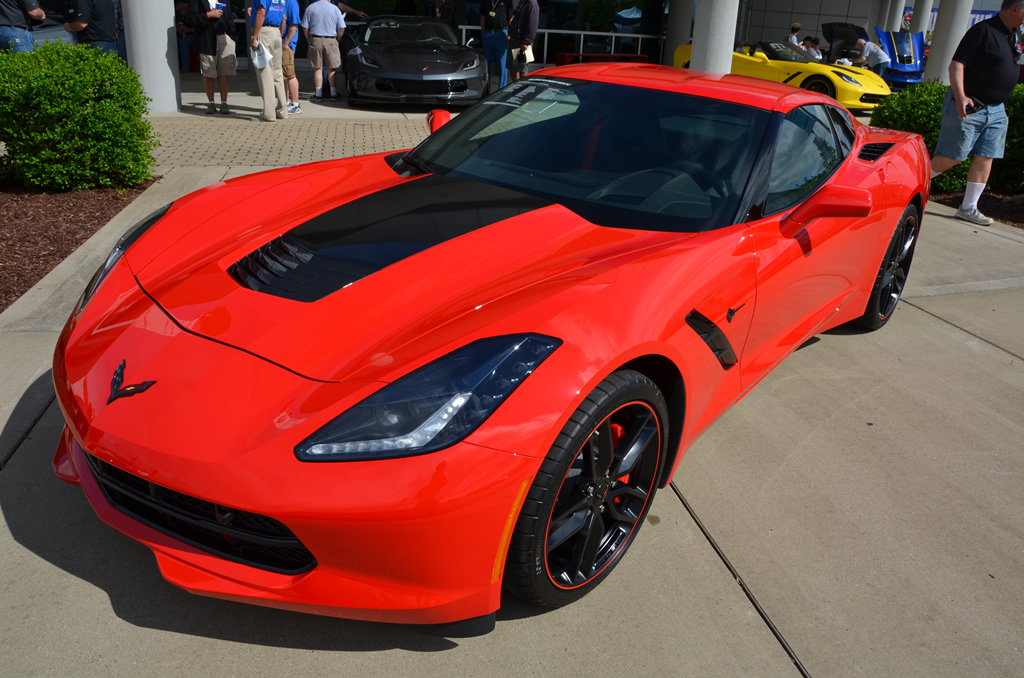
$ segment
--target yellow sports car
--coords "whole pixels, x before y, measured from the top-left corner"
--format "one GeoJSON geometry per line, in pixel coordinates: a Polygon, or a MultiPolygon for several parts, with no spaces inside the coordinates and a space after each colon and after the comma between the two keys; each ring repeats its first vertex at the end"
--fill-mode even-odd
{"type": "MultiPolygon", "coordinates": [[[[760,42],[755,45],[739,47],[734,51],[731,73],[786,83],[830,96],[850,110],[871,109],[892,92],[887,84],[874,72],[865,69],[818,62],[802,50],[780,42],[760,42]]],[[[689,68],[691,45],[679,45],[674,56],[675,67],[689,68]]]]}

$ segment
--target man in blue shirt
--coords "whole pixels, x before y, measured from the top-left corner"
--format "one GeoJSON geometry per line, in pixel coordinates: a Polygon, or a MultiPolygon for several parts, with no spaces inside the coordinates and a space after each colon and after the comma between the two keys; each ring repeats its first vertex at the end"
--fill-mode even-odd
{"type": "Polygon", "coordinates": [[[331,101],[337,101],[336,76],[335,70],[341,66],[341,57],[338,43],[345,31],[345,23],[342,11],[328,0],[316,0],[307,7],[301,23],[309,46],[308,56],[310,65],[314,68],[314,83],[316,90],[313,101],[322,101],[324,97],[322,89],[322,69],[327,68],[331,101]]]}
{"type": "Polygon", "coordinates": [[[258,83],[263,103],[262,120],[269,122],[279,119],[286,119],[288,114],[282,66],[282,39],[281,28],[285,21],[285,0],[254,0],[251,13],[252,39],[250,47],[254,54],[261,45],[270,56],[270,62],[262,68],[256,68],[258,83]]]}
{"type": "Polygon", "coordinates": [[[302,113],[299,103],[299,84],[294,65],[295,51],[298,40],[298,30],[300,22],[300,12],[298,0],[285,0],[285,21],[287,27],[283,38],[282,51],[282,66],[287,102],[288,114],[298,114],[302,113]]]}

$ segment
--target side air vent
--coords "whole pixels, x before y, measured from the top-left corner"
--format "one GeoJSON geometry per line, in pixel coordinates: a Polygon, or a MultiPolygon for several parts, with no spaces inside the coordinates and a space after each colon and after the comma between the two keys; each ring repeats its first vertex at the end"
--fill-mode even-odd
{"type": "Polygon", "coordinates": [[[862,148],[858,156],[859,159],[871,162],[875,161],[890,149],[895,144],[891,143],[868,143],[862,148]]]}
{"type": "Polygon", "coordinates": [[[727,338],[720,328],[707,318],[695,310],[689,313],[685,319],[687,323],[709,347],[726,371],[736,364],[737,358],[733,349],[727,338]]]}
{"type": "Polygon", "coordinates": [[[351,262],[344,262],[318,255],[297,240],[286,234],[271,241],[238,261],[228,269],[229,274],[244,286],[250,289],[301,302],[314,302],[367,275],[377,269],[351,262]]]}

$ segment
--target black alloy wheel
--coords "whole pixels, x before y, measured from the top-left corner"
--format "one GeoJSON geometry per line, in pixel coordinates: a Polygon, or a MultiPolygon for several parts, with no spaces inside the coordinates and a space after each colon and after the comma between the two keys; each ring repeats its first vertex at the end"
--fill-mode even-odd
{"type": "Polygon", "coordinates": [[[658,475],[666,453],[667,406],[657,386],[641,373],[625,370],[610,375],[584,401],[563,428],[542,465],[525,500],[510,544],[504,584],[524,599],[549,608],[563,605],[584,596],[611,572],[635,539],[656,493],[658,475]]]}
{"type": "Polygon", "coordinates": [[[821,76],[813,76],[806,79],[801,83],[801,87],[810,91],[824,94],[835,99],[836,93],[836,89],[833,83],[826,78],[821,76]]]}
{"type": "Polygon", "coordinates": [[[919,231],[919,214],[916,206],[910,205],[904,211],[889,243],[879,271],[864,315],[853,322],[859,326],[872,331],[883,327],[892,315],[903,293],[913,256],[919,231]]]}

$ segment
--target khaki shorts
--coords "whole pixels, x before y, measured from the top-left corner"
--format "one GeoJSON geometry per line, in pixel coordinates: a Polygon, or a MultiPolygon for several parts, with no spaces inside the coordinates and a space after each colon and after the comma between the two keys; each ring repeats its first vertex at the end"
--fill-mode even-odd
{"type": "Polygon", "coordinates": [[[216,54],[212,55],[203,54],[199,55],[201,73],[204,78],[214,78],[220,76],[236,76],[237,64],[237,58],[235,54],[235,42],[225,34],[219,34],[217,38],[216,54]]]}
{"type": "Polygon", "coordinates": [[[331,37],[321,37],[311,36],[310,44],[308,52],[308,58],[310,66],[315,69],[320,69],[325,67],[329,69],[338,69],[341,65],[341,59],[338,39],[331,37]]]}
{"type": "Polygon", "coordinates": [[[295,54],[289,45],[283,45],[282,50],[282,66],[283,76],[285,80],[297,78],[294,63],[295,54]]]}

